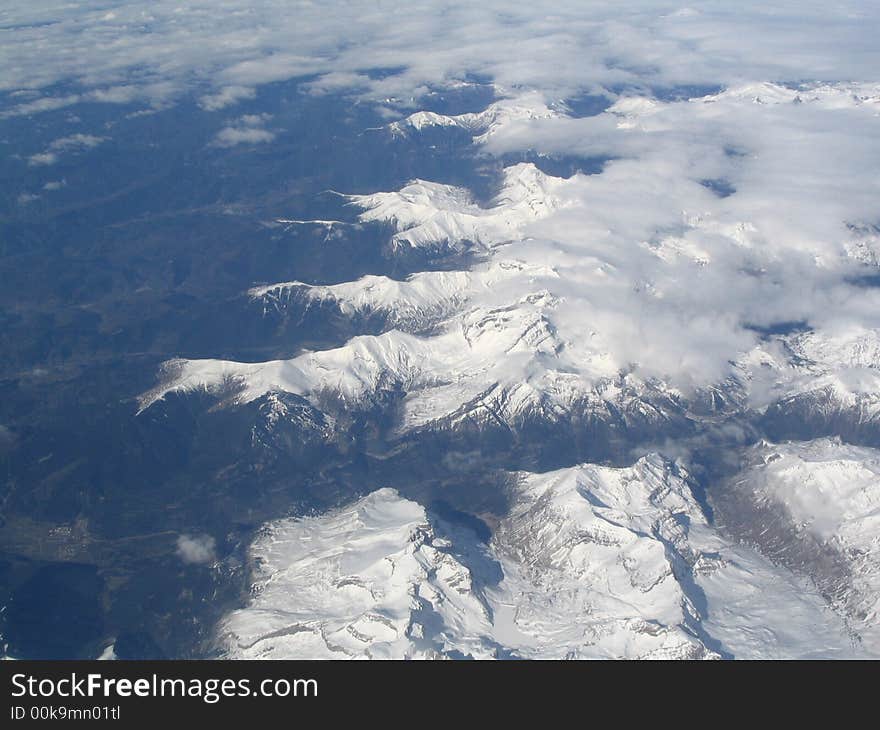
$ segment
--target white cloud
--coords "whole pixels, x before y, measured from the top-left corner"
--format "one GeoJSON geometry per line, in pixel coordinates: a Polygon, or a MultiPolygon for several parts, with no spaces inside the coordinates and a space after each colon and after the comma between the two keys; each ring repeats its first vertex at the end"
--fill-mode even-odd
{"type": "Polygon", "coordinates": [[[321,75],[318,79],[305,83],[302,88],[308,93],[315,96],[324,95],[341,92],[351,92],[355,90],[368,90],[371,85],[368,75],[350,72],[330,72],[321,75]]]}
{"type": "Polygon", "coordinates": [[[214,538],[207,535],[180,535],[177,541],[177,554],[185,564],[205,564],[213,562],[216,558],[216,542],[214,538]]]}
{"type": "Polygon", "coordinates": [[[221,147],[230,147],[242,144],[258,144],[270,142],[275,139],[275,133],[262,127],[271,119],[271,115],[263,114],[252,114],[239,117],[232,125],[223,128],[214,137],[212,144],[221,147]]]}
{"type": "Polygon", "coordinates": [[[107,138],[86,134],[78,133],[53,140],[44,152],[32,155],[27,159],[30,166],[46,166],[55,164],[59,158],[59,153],[71,151],[79,151],[93,148],[105,142],[107,138]]]}
{"type": "Polygon", "coordinates": [[[28,164],[31,166],[47,166],[55,164],[58,160],[58,156],[56,154],[49,152],[42,153],[39,153],[32,155],[28,158],[28,164]]]}
{"type": "Polygon", "coordinates": [[[559,95],[579,89],[618,84],[733,84],[748,80],[867,80],[880,65],[880,48],[876,42],[880,6],[849,0],[834,5],[813,0],[779,8],[759,2],[722,2],[680,9],[661,0],[585,3],[579,0],[527,4],[426,0],[352,0],[334,5],[284,0],[223,0],[182,4],[173,0],[130,0],[114,9],[112,17],[90,3],[75,4],[52,0],[37,0],[4,9],[5,39],[0,48],[0,90],[45,89],[63,82],[75,82],[84,90],[73,95],[47,96],[12,107],[15,113],[29,114],[77,102],[78,97],[117,102],[135,99],[166,102],[171,96],[197,90],[206,109],[221,108],[248,96],[259,84],[316,74],[311,89],[353,88],[367,96],[410,96],[420,88],[471,73],[483,74],[506,86],[525,85],[559,95]],[[403,69],[384,78],[367,78],[363,70],[381,67],[403,69]]]}
{"type": "Polygon", "coordinates": [[[228,127],[221,130],[215,137],[214,142],[217,146],[224,147],[230,147],[241,144],[256,144],[270,142],[275,138],[275,134],[265,129],[253,128],[238,128],[228,127]]]}
{"type": "Polygon", "coordinates": [[[120,85],[106,88],[96,89],[90,92],[86,97],[87,100],[105,103],[120,104],[126,104],[131,102],[138,98],[141,93],[137,86],[127,85],[120,85]]]}
{"type": "Polygon", "coordinates": [[[256,93],[253,88],[244,86],[226,86],[213,93],[202,96],[199,102],[200,106],[208,111],[216,111],[238,103],[243,100],[255,99],[256,93]]]}

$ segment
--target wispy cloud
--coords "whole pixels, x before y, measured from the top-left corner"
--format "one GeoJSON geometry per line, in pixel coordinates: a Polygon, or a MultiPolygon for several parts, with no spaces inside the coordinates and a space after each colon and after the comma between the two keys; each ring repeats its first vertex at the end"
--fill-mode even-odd
{"type": "Polygon", "coordinates": [[[271,119],[271,115],[260,114],[258,115],[245,115],[239,118],[231,125],[223,128],[214,137],[212,144],[221,147],[230,147],[242,144],[258,144],[270,142],[275,139],[275,133],[263,127],[271,119]]]}
{"type": "Polygon", "coordinates": [[[105,142],[107,138],[88,134],[79,133],[56,139],[50,143],[44,152],[31,155],[28,159],[28,164],[32,166],[46,166],[55,164],[63,153],[71,151],[79,151],[93,148],[105,142]]]}
{"type": "Polygon", "coordinates": [[[31,193],[24,192],[17,195],[16,202],[21,206],[26,206],[30,204],[39,200],[39,196],[31,193]]]}
{"type": "Polygon", "coordinates": [[[257,95],[253,88],[244,86],[226,86],[213,93],[204,95],[200,98],[199,103],[202,108],[208,111],[216,111],[233,105],[243,100],[252,99],[257,95]]]}

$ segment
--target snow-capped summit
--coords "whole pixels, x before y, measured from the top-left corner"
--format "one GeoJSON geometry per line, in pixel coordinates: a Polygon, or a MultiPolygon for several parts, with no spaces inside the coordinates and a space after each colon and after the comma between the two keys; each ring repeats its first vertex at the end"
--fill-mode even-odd
{"type": "Polygon", "coordinates": [[[642,458],[631,467],[619,469],[587,465],[542,474],[526,475],[516,504],[491,543],[503,560],[506,593],[498,602],[514,609],[496,616],[498,623],[507,615],[514,621],[509,642],[537,643],[536,656],[546,655],[553,641],[568,644],[568,656],[650,656],[661,657],[732,656],[758,658],[857,655],[844,628],[819,598],[809,593],[803,580],[774,566],[750,550],[729,543],[710,526],[689,487],[687,473],[656,454],[642,458]]]}
{"type": "Polygon", "coordinates": [[[252,601],[248,606],[227,616],[219,628],[219,642],[229,658],[436,658],[453,655],[492,657],[495,648],[484,639],[491,619],[483,601],[478,577],[461,560],[461,551],[479,552],[477,545],[454,545],[431,524],[424,508],[399,496],[394,490],[380,489],[350,506],[320,517],[278,521],[266,527],[250,550],[256,570],[252,601]]]}

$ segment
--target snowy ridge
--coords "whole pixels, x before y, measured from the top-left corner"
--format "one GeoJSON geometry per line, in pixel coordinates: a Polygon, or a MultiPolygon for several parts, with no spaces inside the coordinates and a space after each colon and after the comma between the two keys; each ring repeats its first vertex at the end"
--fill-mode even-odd
{"type": "MultiPolygon", "coordinates": [[[[797,87],[785,86],[767,82],[744,84],[725,89],[717,94],[690,98],[685,103],[698,105],[753,104],[761,105],[806,104],[825,109],[846,109],[863,105],[880,113],[880,84],[862,83],[836,84],[808,84],[797,87]]],[[[651,97],[635,96],[626,96],[618,99],[607,111],[619,118],[618,127],[627,129],[635,128],[650,117],[663,111],[668,105],[651,97]]]]}
{"type": "Polygon", "coordinates": [[[387,324],[401,329],[418,331],[458,309],[464,300],[474,277],[468,272],[441,272],[417,273],[403,282],[383,276],[368,275],[354,282],[323,286],[306,284],[299,282],[285,282],[252,289],[249,293],[252,299],[261,302],[264,316],[271,311],[284,312],[299,298],[306,300],[306,308],[316,304],[333,306],[344,316],[353,318],[380,315],[387,324]]]}
{"type": "Polygon", "coordinates": [[[753,406],[762,409],[773,403],[785,406],[810,403],[816,414],[847,414],[854,423],[880,425],[880,330],[852,327],[847,329],[841,328],[832,334],[812,331],[786,336],[774,345],[761,347],[750,353],[739,363],[753,406]]]}
{"type": "Polygon", "coordinates": [[[467,528],[447,524],[391,490],[380,490],[347,507],[322,516],[278,521],[268,526],[251,547],[256,580],[251,604],[229,615],[218,628],[218,640],[227,656],[238,658],[434,658],[447,657],[600,658],[604,657],[667,658],[858,656],[859,650],[821,599],[785,569],[775,567],[751,551],[731,545],[710,529],[679,468],[654,454],[623,470],[587,465],[544,474],[523,474],[512,513],[502,520],[488,546],[467,528]]]}
{"type": "Polygon", "coordinates": [[[420,340],[399,331],[392,331],[377,337],[369,336],[354,338],[344,346],[333,350],[309,352],[292,359],[257,363],[242,363],[219,360],[176,360],[166,363],[164,370],[164,383],[141,397],[140,406],[142,411],[170,392],[203,390],[229,396],[232,403],[244,403],[252,401],[263,395],[277,391],[318,398],[325,394],[331,394],[345,401],[358,401],[386,384],[408,388],[419,382],[424,374],[421,361],[430,354],[420,340]]]}
{"type": "Polygon", "coordinates": [[[566,186],[566,181],[544,174],[532,164],[522,163],[505,169],[501,191],[490,208],[481,208],[473,202],[468,192],[463,189],[422,180],[415,180],[399,191],[349,196],[350,202],[366,211],[359,216],[362,222],[379,221],[391,223],[398,229],[390,241],[393,248],[404,246],[430,248],[444,246],[457,247],[470,245],[485,248],[519,238],[525,224],[549,215],[563,203],[557,191],[566,186]]]}
{"type": "Polygon", "coordinates": [[[294,281],[255,287],[248,292],[251,299],[262,304],[264,315],[270,311],[283,311],[298,299],[305,300],[307,307],[316,304],[328,304],[335,307],[346,317],[381,315],[389,326],[404,329],[424,329],[449,315],[462,310],[470,299],[478,295],[486,295],[489,291],[506,289],[509,282],[558,276],[550,267],[514,260],[477,265],[472,271],[432,271],[416,273],[404,280],[398,280],[383,276],[367,275],[356,281],[330,285],[312,285],[294,281]]]}
{"type": "MultiPolygon", "coordinates": [[[[326,395],[338,398],[349,407],[367,406],[381,390],[394,389],[404,393],[401,429],[408,430],[452,415],[463,405],[489,410],[513,425],[535,408],[567,413],[586,398],[612,402],[632,398],[633,391],[645,388],[636,376],[625,376],[625,384],[601,352],[591,352],[575,343],[562,340],[549,318],[558,303],[552,296],[538,293],[495,308],[471,307],[449,320],[444,331],[429,337],[420,337],[393,329],[380,335],[356,337],[338,349],[305,353],[289,360],[253,363],[212,360],[178,360],[167,363],[159,386],[141,397],[141,410],[170,393],[206,389],[242,404],[269,393],[279,391],[305,396],[320,408],[326,395]]],[[[507,282],[498,280],[500,291],[506,293],[507,282]]],[[[521,283],[518,275],[509,284],[521,283]]]]}
{"type": "Polygon", "coordinates": [[[453,127],[462,129],[473,136],[476,143],[484,143],[500,128],[512,122],[551,118],[561,115],[559,111],[548,106],[542,95],[535,91],[515,97],[503,99],[493,103],[484,111],[450,116],[420,110],[402,120],[388,124],[389,131],[394,135],[405,135],[433,127],[453,127]]]}

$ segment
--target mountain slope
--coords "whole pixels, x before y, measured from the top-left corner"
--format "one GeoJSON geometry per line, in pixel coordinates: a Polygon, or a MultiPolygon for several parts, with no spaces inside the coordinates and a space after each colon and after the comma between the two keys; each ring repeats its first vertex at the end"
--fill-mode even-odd
{"type": "Polygon", "coordinates": [[[776,444],[762,442],[751,449],[747,456],[748,467],[716,495],[720,518],[733,534],[756,545],[776,562],[789,566],[808,576],[827,599],[847,620],[868,651],[880,653],[880,631],[877,626],[880,615],[880,451],[843,444],[837,439],[819,439],[811,442],[776,444]]]}

